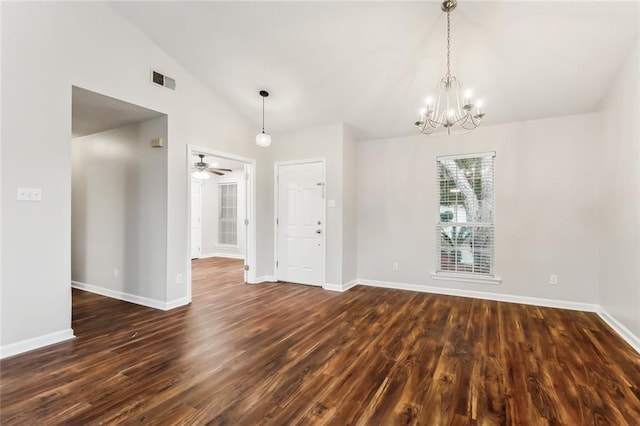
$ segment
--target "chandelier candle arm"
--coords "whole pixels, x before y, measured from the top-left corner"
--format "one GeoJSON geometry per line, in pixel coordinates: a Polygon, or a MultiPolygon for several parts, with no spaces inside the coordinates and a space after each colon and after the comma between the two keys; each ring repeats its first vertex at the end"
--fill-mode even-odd
{"type": "Polygon", "coordinates": [[[459,134],[467,133],[475,129],[481,122],[485,114],[482,111],[482,105],[480,100],[474,105],[471,90],[463,91],[461,85],[456,77],[451,74],[451,29],[450,14],[457,6],[457,0],[445,0],[441,6],[441,10],[447,13],[447,72],[436,87],[435,96],[426,98],[425,107],[420,110],[418,121],[414,122],[422,133],[429,135],[436,133],[459,134]],[[477,108],[474,115],[473,108],[477,108]]]}

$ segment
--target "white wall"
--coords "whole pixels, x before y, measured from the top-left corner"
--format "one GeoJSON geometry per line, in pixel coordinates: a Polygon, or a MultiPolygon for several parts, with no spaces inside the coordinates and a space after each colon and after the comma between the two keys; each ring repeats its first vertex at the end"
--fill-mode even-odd
{"type": "MultiPolygon", "coordinates": [[[[189,220],[187,216],[189,176],[187,170],[187,143],[251,158],[262,155],[253,142],[254,129],[179,65],[128,23],[114,14],[108,6],[98,3],[64,2],[50,3],[2,2],[2,230],[2,347],[25,341],[32,347],[39,346],[42,336],[70,335],[71,313],[71,89],[73,85],[168,114],[167,225],[167,301],[174,304],[187,303],[187,285],[175,283],[177,273],[185,276],[190,264],[188,241],[189,220]],[[149,84],[149,74],[152,67],[176,79],[177,89],[173,91],[149,84]],[[42,202],[17,202],[15,196],[17,187],[42,188],[42,202]]],[[[258,229],[258,238],[272,230],[258,229]]]]}
{"type": "Polygon", "coordinates": [[[343,137],[343,248],[342,271],[342,279],[340,284],[346,284],[357,279],[357,170],[358,166],[357,161],[357,142],[353,136],[352,131],[348,126],[344,126],[343,137]]]}
{"type": "Polygon", "coordinates": [[[157,138],[167,139],[167,117],[160,117],[121,128],[73,139],[72,144],[72,212],[71,279],[76,282],[129,295],[141,296],[162,302],[166,301],[166,219],[167,205],[166,182],[167,158],[166,148],[151,148],[151,140],[157,138]],[[119,272],[115,277],[114,268],[119,272]]]}
{"type": "Polygon", "coordinates": [[[383,281],[588,303],[597,303],[598,261],[598,196],[594,173],[599,168],[600,114],[588,114],[478,128],[471,134],[447,137],[428,137],[423,135],[401,138],[362,142],[358,144],[358,165],[367,165],[358,168],[358,275],[360,279],[383,281]],[[479,152],[496,151],[495,191],[496,195],[495,273],[503,279],[501,285],[482,284],[432,280],[430,275],[436,268],[436,230],[437,210],[436,156],[479,152]],[[553,273],[559,275],[559,286],[549,286],[549,276],[553,273]],[[399,263],[399,271],[392,271],[392,262],[399,263]]]}
{"type": "Polygon", "coordinates": [[[636,341],[640,343],[640,123],[640,86],[639,82],[640,70],[640,45],[636,44],[619,77],[614,83],[603,112],[603,142],[601,146],[598,168],[600,178],[600,231],[598,244],[600,248],[600,285],[599,298],[602,308],[611,316],[635,335],[636,341]]]}
{"type": "Polygon", "coordinates": [[[246,249],[246,227],[243,222],[246,217],[246,207],[245,203],[246,191],[246,183],[243,170],[238,170],[221,176],[212,175],[209,179],[203,181],[202,192],[202,256],[222,256],[229,255],[244,258],[246,249]],[[219,190],[218,186],[222,183],[236,183],[237,187],[238,207],[237,205],[238,237],[238,247],[219,246],[218,242],[219,214],[219,190]]]}

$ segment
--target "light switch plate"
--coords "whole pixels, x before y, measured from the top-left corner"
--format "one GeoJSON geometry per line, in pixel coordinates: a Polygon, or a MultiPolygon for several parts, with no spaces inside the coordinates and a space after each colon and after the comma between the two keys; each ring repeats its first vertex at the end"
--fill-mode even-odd
{"type": "Polygon", "coordinates": [[[17,200],[22,201],[41,201],[41,188],[17,188],[17,200]]]}

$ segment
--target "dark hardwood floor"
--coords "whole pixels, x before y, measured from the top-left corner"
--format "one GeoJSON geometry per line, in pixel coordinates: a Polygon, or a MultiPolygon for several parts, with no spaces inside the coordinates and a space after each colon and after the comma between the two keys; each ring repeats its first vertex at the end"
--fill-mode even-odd
{"type": "Polygon", "coordinates": [[[586,425],[593,424],[638,425],[640,417],[640,356],[610,329],[595,314],[360,286],[342,294],[307,286],[288,284],[243,285],[240,260],[211,259],[194,261],[193,305],[164,312],[73,290],[73,326],[77,339],[1,361],[1,424],[202,424],[239,425],[272,424],[447,425],[451,424],[586,425]]]}

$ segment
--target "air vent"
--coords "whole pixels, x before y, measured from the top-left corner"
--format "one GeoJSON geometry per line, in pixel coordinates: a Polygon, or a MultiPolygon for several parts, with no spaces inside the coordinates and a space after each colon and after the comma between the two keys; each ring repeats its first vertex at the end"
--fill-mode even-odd
{"type": "Polygon", "coordinates": [[[168,88],[175,91],[176,84],[175,80],[157,71],[152,70],[151,77],[151,82],[158,85],[168,88]]]}

